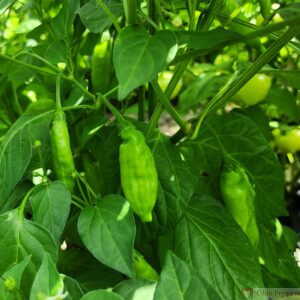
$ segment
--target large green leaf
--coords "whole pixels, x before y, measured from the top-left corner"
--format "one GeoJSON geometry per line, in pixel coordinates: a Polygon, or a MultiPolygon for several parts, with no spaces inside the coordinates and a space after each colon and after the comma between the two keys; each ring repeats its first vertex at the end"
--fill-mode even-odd
{"type": "Polygon", "coordinates": [[[193,193],[195,185],[197,181],[197,171],[192,162],[180,152],[178,147],[170,142],[161,132],[155,131],[149,143],[153,153],[160,183],[157,201],[153,213],[153,220],[150,224],[145,224],[144,227],[148,227],[153,239],[158,234],[164,233],[176,224],[184,211],[193,193]]]}
{"type": "Polygon", "coordinates": [[[33,144],[36,139],[44,140],[41,137],[43,136],[45,131],[49,134],[49,124],[52,118],[52,112],[48,112],[38,115],[24,115],[10,128],[1,144],[0,151],[0,211],[1,211],[5,202],[13,190],[24,174],[29,164],[34,150],[33,144]]]}
{"type": "Polygon", "coordinates": [[[259,253],[263,266],[267,269],[269,273],[285,282],[286,288],[291,288],[299,285],[300,279],[300,269],[293,255],[294,250],[297,245],[291,245],[294,247],[290,247],[290,239],[289,235],[291,234],[288,230],[284,229],[278,220],[263,224],[261,227],[260,233],[261,237],[259,247],[259,253]]]}
{"type": "Polygon", "coordinates": [[[53,19],[51,23],[55,34],[58,39],[61,40],[68,41],[71,33],[71,31],[76,14],[76,13],[80,6],[80,1],[78,0],[63,0],[62,3],[62,7],[58,15],[53,19]]]}
{"type": "Polygon", "coordinates": [[[57,250],[55,242],[48,231],[39,225],[28,220],[24,219],[19,208],[13,210],[0,215],[0,253],[1,257],[0,264],[0,275],[11,265],[19,262],[29,255],[33,256],[32,257],[28,265],[30,275],[34,275],[41,263],[45,252],[49,252],[55,262],[57,258],[57,250]]]}
{"type": "Polygon", "coordinates": [[[204,277],[200,275],[201,273],[197,271],[191,266],[187,265],[184,261],[180,259],[175,255],[173,253],[169,252],[166,257],[166,261],[159,280],[155,294],[154,300],[166,300],[170,299],[174,300],[189,299],[200,299],[207,300],[214,299],[218,300],[225,299],[219,293],[215,287],[208,283],[204,277]]]}
{"type": "Polygon", "coordinates": [[[121,195],[108,195],[100,200],[97,205],[84,208],[81,212],[78,222],[78,231],[85,245],[94,256],[100,261],[106,265],[119,271],[131,277],[134,277],[133,256],[132,257],[135,234],[135,227],[133,214],[127,201],[121,195]]]}
{"type": "Polygon", "coordinates": [[[241,299],[241,288],[254,287],[263,287],[261,272],[257,257],[247,237],[238,225],[221,204],[212,198],[206,196],[201,198],[193,198],[189,204],[185,213],[170,236],[161,237],[160,250],[163,256],[168,249],[173,250],[177,256],[193,266],[208,282],[211,285],[216,288],[223,298],[228,300],[241,299]]]}
{"type": "Polygon", "coordinates": [[[198,165],[200,175],[202,173],[198,194],[212,193],[218,197],[219,185],[219,177],[222,166],[223,155],[225,155],[243,167],[255,189],[256,194],[255,199],[256,214],[259,221],[271,220],[275,217],[287,214],[284,199],[284,182],[282,169],[273,151],[265,138],[254,123],[248,117],[235,113],[232,113],[210,118],[203,124],[198,136],[195,140],[188,141],[183,143],[183,147],[188,147],[198,165]]]}
{"type": "Polygon", "coordinates": [[[61,253],[58,266],[60,273],[70,276],[78,281],[83,289],[89,291],[96,289],[103,289],[108,288],[114,286],[123,280],[123,275],[113,269],[109,268],[103,264],[98,261],[88,250],[80,248],[69,248],[61,253]]]}
{"type": "Polygon", "coordinates": [[[157,74],[165,69],[175,56],[177,51],[177,43],[175,34],[171,31],[159,31],[154,36],[150,36],[147,30],[143,27],[135,25],[137,26],[127,26],[120,32],[114,44],[113,57],[113,61],[119,83],[118,97],[120,101],[125,98],[132,90],[141,85],[142,85],[155,78],[157,74]]]}
{"type": "Polygon", "coordinates": [[[90,159],[94,167],[89,169],[90,164],[86,166],[84,166],[87,179],[90,185],[91,185],[95,192],[101,194],[101,196],[116,193],[120,185],[119,155],[119,145],[121,144],[121,140],[119,136],[119,132],[117,127],[107,126],[103,126],[90,140],[87,144],[86,148],[90,151],[93,156],[90,159]],[[95,161],[91,159],[94,157],[95,161]]]}
{"type": "Polygon", "coordinates": [[[71,201],[71,195],[68,189],[62,182],[57,181],[47,184],[43,184],[36,187],[33,194],[31,198],[31,202],[33,210],[33,216],[34,220],[48,230],[52,235],[58,244],[70,211],[71,201]]]}
{"type": "MultiPolygon", "coordinates": [[[[78,10],[78,12],[84,25],[92,32],[99,33],[103,32],[105,28],[112,24],[111,20],[98,4],[96,0],[91,0],[88,2],[78,10]]],[[[124,11],[122,3],[120,0],[103,0],[104,4],[108,7],[113,15],[117,18],[123,15],[124,11]]]]}
{"type": "Polygon", "coordinates": [[[54,263],[53,262],[51,256],[47,253],[45,253],[42,263],[37,273],[31,288],[30,296],[30,300],[48,299],[46,297],[58,297],[63,295],[64,284],[63,281],[63,276],[59,274],[54,263]]]}

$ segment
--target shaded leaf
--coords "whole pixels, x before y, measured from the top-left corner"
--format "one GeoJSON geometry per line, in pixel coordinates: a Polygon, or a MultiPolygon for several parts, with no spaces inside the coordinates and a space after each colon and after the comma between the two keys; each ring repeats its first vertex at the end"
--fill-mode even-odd
{"type": "Polygon", "coordinates": [[[150,36],[147,30],[143,27],[135,25],[136,26],[127,26],[120,32],[114,44],[113,55],[113,61],[119,83],[118,96],[119,100],[123,99],[135,88],[146,83],[154,78],[159,72],[163,71],[174,58],[177,51],[177,43],[175,34],[171,31],[159,31],[154,36],[150,36]],[[123,64],[125,60],[127,64],[123,64]]]}
{"type": "Polygon", "coordinates": [[[133,215],[128,202],[121,195],[108,195],[100,200],[96,206],[92,207],[87,207],[82,210],[78,222],[78,231],[85,245],[94,256],[100,261],[106,265],[115,269],[131,277],[134,277],[133,259],[132,254],[135,235],[135,227],[133,215]]]}

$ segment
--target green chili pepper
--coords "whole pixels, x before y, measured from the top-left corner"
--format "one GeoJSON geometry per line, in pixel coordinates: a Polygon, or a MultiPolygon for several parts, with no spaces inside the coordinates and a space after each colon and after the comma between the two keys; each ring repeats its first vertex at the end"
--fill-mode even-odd
{"type": "Polygon", "coordinates": [[[151,151],[147,145],[144,137],[142,133],[129,124],[122,128],[120,134],[124,142],[120,146],[119,160],[120,164],[121,182],[123,191],[133,210],[142,220],[144,222],[152,222],[152,210],[156,201],[158,190],[158,177],[153,156],[151,151]]]}
{"type": "Polygon", "coordinates": [[[144,258],[138,251],[134,250],[133,256],[134,260],[134,264],[135,274],[137,278],[149,280],[158,281],[159,280],[159,276],[156,271],[144,258]]]}
{"type": "Polygon", "coordinates": [[[92,85],[94,92],[105,93],[110,90],[111,83],[113,78],[112,57],[112,46],[110,40],[106,40],[95,46],[92,57],[91,71],[91,75],[92,85]]]}
{"type": "Polygon", "coordinates": [[[254,202],[255,196],[255,192],[244,169],[231,163],[226,162],[220,178],[220,183],[221,193],[225,204],[229,212],[241,227],[248,237],[253,245],[257,245],[259,238],[259,233],[256,221],[255,214],[254,202]]]}
{"type": "Polygon", "coordinates": [[[51,131],[51,141],[52,155],[54,170],[58,179],[62,181],[68,187],[70,191],[73,191],[75,184],[74,173],[75,175],[75,166],[71,149],[70,144],[69,134],[64,112],[61,110],[57,110],[54,115],[54,118],[51,131]]]}

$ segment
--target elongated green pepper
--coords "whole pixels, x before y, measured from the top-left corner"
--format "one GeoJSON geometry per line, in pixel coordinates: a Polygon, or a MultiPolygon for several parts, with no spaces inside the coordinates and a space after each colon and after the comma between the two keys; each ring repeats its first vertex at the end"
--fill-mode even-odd
{"type": "Polygon", "coordinates": [[[259,240],[259,233],[256,221],[254,204],[255,192],[244,169],[239,166],[235,166],[234,164],[230,164],[226,162],[220,178],[220,183],[221,193],[225,204],[229,212],[236,221],[241,227],[248,237],[253,245],[256,246],[259,240]]]}
{"type": "Polygon", "coordinates": [[[75,170],[75,166],[71,149],[68,129],[66,121],[64,112],[61,110],[57,110],[54,115],[54,118],[51,131],[51,139],[52,157],[54,170],[57,177],[60,180],[68,187],[70,191],[73,191],[75,184],[74,176],[75,170]]]}
{"type": "Polygon", "coordinates": [[[109,91],[113,76],[112,58],[111,47],[112,49],[111,40],[106,40],[95,46],[92,57],[91,73],[92,87],[95,92],[105,93],[109,91]]]}
{"type": "Polygon", "coordinates": [[[137,278],[149,280],[158,281],[159,280],[159,276],[156,271],[144,258],[138,251],[134,250],[133,256],[134,260],[134,264],[135,274],[137,278]]]}
{"type": "Polygon", "coordinates": [[[152,210],[156,201],[158,190],[158,177],[153,156],[151,151],[147,145],[144,137],[142,133],[129,124],[129,125],[122,128],[120,134],[124,142],[121,144],[119,153],[120,169],[122,189],[134,212],[141,218],[143,222],[152,222],[152,210]]]}

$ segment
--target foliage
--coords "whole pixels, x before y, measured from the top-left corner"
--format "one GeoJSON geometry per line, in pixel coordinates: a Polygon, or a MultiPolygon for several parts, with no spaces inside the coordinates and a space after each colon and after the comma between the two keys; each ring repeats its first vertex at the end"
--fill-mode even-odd
{"type": "Polygon", "coordinates": [[[300,10],[298,1],[288,0],[231,1],[165,0],[75,0],[51,1],[27,0],[23,1],[0,0],[0,220],[0,299],[106,299],[173,299],[244,299],[240,289],[263,287],[298,287],[300,280],[300,269],[294,256],[300,230],[299,211],[296,195],[299,183],[300,117],[299,111],[300,65],[300,10]]]}

